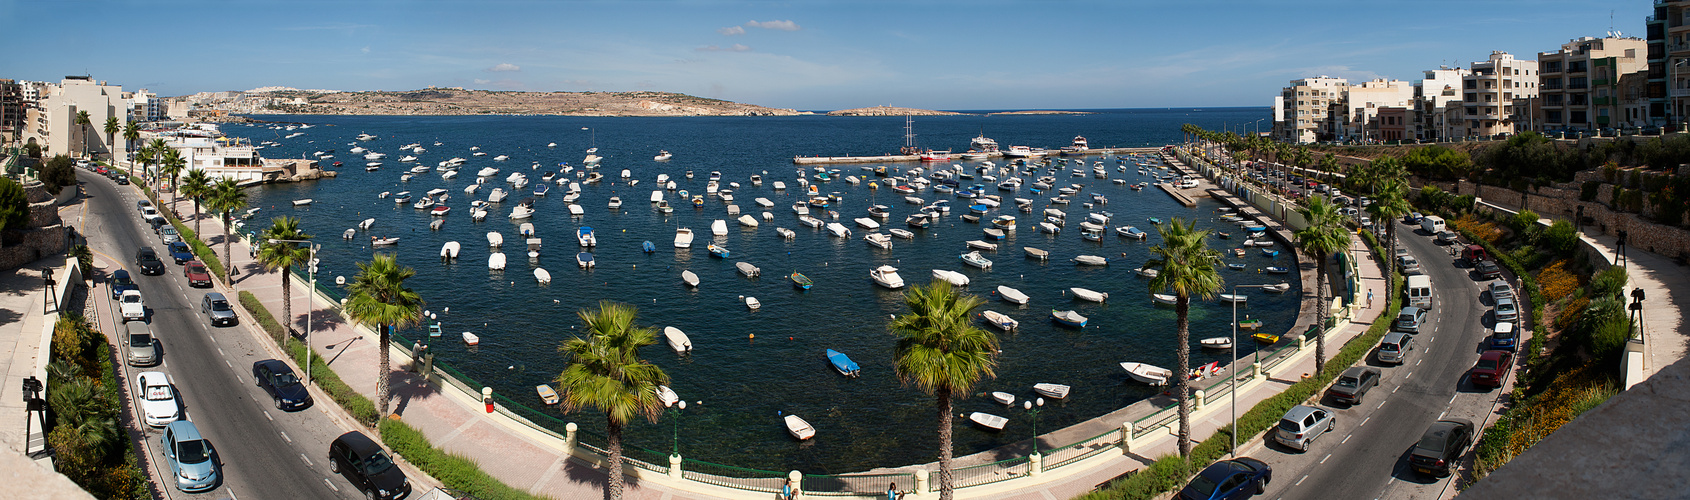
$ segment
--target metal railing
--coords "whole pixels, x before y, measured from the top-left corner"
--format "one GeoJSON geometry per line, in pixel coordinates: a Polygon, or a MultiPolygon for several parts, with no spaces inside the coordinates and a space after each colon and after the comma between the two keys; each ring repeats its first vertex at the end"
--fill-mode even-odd
{"type": "Polygon", "coordinates": [[[916,481],[913,473],[881,473],[875,474],[817,475],[806,474],[802,478],[801,488],[805,493],[825,496],[834,495],[876,494],[887,492],[888,488],[900,491],[911,491],[915,489],[916,481]]]}
{"type": "Polygon", "coordinates": [[[1117,450],[1120,442],[1120,430],[1112,430],[1069,445],[1045,450],[1044,469],[1047,471],[1080,461],[1095,455],[1113,450],[1117,450]]]}
{"type": "Polygon", "coordinates": [[[995,462],[956,469],[952,472],[954,488],[963,488],[999,482],[1026,476],[1030,473],[1030,457],[1022,456],[995,462]]]}

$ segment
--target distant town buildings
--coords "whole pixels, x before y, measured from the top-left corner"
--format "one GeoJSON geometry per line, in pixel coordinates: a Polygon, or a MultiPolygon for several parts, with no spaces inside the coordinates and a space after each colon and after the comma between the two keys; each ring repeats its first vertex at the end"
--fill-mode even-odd
{"type": "Polygon", "coordinates": [[[1585,37],[1571,40],[1555,52],[1541,52],[1539,56],[1541,98],[1537,104],[1535,113],[1536,131],[1551,132],[1566,129],[1592,131],[1613,127],[1638,128],[1649,123],[1649,100],[1646,93],[1648,64],[1644,57],[1648,45],[1644,39],[1609,36],[1604,38],[1585,37]]]}

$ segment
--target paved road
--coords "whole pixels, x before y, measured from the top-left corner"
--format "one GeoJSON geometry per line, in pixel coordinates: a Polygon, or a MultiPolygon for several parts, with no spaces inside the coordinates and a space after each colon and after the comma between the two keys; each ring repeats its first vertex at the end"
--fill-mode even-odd
{"type": "MultiPolygon", "coordinates": [[[[179,266],[166,256],[166,273],[161,276],[142,276],[134,272],[133,256],[137,248],[147,245],[163,253],[164,246],[141,219],[134,205],[139,196],[96,174],[77,172],[87,194],[87,211],[81,231],[110,271],[120,267],[130,269],[146,300],[151,327],[163,346],[163,364],[152,368],[123,367],[122,375],[132,387],[135,373],[151,370],[167,372],[174,380],[186,415],[212,443],[223,466],[223,483],[212,491],[190,495],[175,489],[158,448],[159,430],[146,428],[144,444],[154,477],[166,498],[241,498],[245,499],[354,498],[362,496],[344,479],[329,472],[325,459],[328,444],[342,429],[320,406],[288,414],[275,409],[269,397],[252,383],[251,363],[273,357],[244,326],[211,328],[197,307],[206,289],[189,288],[179,266]]],[[[91,293],[104,328],[117,328],[116,307],[102,278],[91,293]]]]}
{"type": "Polygon", "coordinates": [[[1307,499],[1344,498],[1437,498],[1453,493],[1449,478],[1435,479],[1419,475],[1408,468],[1407,456],[1430,423],[1447,416],[1469,418],[1481,427],[1503,390],[1476,390],[1467,379],[1467,371],[1474,365],[1485,341],[1486,327],[1491,324],[1488,294],[1481,294],[1482,284],[1442,246],[1397,220],[1400,244],[1421,261],[1435,288],[1432,314],[1416,341],[1419,347],[1402,366],[1380,365],[1370,354],[1364,363],[1384,371],[1383,381],[1359,404],[1350,407],[1323,399],[1320,406],[1333,410],[1338,417],[1334,431],[1315,440],[1309,451],[1301,453],[1271,442],[1242,452],[1273,465],[1275,480],[1262,498],[1307,499]]]}

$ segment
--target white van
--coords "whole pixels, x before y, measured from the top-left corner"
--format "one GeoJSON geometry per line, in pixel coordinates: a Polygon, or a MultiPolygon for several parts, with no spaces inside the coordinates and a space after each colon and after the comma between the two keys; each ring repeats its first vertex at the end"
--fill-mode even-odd
{"type": "Polygon", "coordinates": [[[1425,230],[1430,234],[1435,235],[1442,231],[1446,230],[1445,220],[1438,216],[1426,216],[1421,219],[1421,228],[1425,230]]]}
{"type": "Polygon", "coordinates": [[[1406,285],[1406,290],[1408,298],[1407,306],[1420,308],[1429,310],[1432,306],[1432,296],[1433,292],[1430,277],[1422,274],[1423,275],[1413,275],[1407,276],[1406,285]]]}

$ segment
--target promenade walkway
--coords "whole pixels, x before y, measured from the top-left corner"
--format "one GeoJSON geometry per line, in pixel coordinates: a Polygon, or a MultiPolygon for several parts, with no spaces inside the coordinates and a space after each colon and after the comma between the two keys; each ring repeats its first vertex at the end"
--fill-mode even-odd
{"type": "MultiPolygon", "coordinates": [[[[555,498],[600,498],[604,492],[605,475],[590,462],[570,453],[569,444],[547,433],[499,413],[488,414],[467,388],[437,386],[405,371],[409,361],[403,349],[392,348],[392,363],[384,373],[390,378],[392,411],[429,437],[435,446],[474,460],[495,477],[512,487],[555,498]]],[[[1097,419],[1040,436],[1040,446],[1049,457],[1057,455],[1050,446],[1064,446],[1116,431],[1125,423],[1157,415],[1154,422],[1139,422],[1141,434],[1131,440],[1127,454],[1112,450],[1072,465],[1045,472],[1039,481],[1011,481],[958,490],[958,498],[1070,498],[1151,463],[1157,457],[1175,452],[1178,443],[1165,419],[1171,412],[1160,411],[1174,400],[1167,396],[1140,402],[1097,419]]],[[[306,329],[306,303],[310,299],[310,343],[349,386],[374,399],[379,351],[373,330],[348,324],[327,296],[309,293],[306,282],[293,280],[293,317],[285,319],[296,329],[306,329]]],[[[774,495],[676,479],[631,467],[626,498],[700,499],[709,498],[766,499],[774,495]]],[[[1242,384],[1236,398],[1239,413],[1313,372],[1312,343],[1300,349],[1293,340],[1272,355],[1284,359],[1258,381],[1242,384]]],[[[251,257],[245,242],[233,242],[234,263],[241,271],[234,281],[234,289],[253,293],[274,315],[282,314],[281,275],[263,270],[251,257]]],[[[1193,414],[1193,439],[1202,440],[1230,421],[1227,397],[1216,397],[1224,393],[1225,379],[1212,378],[1194,383],[1194,388],[1211,387],[1208,403],[1193,414]]],[[[1386,304],[1387,286],[1364,244],[1358,240],[1350,251],[1360,267],[1362,285],[1380,298],[1370,309],[1364,300],[1354,306],[1353,316],[1363,322],[1376,316],[1386,304]]],[[[1031,440],[983,454],[960,457],[959,464],[986,462],[990,457],[1026,456],[1031,440]]],[[[1328,356],[1369,326],[1360,322],[1347,324],[1328,337],[1328,356]]],[[[217,219],[204,220],[205,241],[221,251],[221,228],[217,219]]],[[[1304,307],[1305,312],[1290,332],[1299,332],[1314,323],[1312,307],[1304,307]]],[[[1304,269],[1306,300],[1312,301],[1312,263],[1304,269]]],[[[1226,372],[1248,379],[1251,359],[1241,359],[1240,367],[1226,372]]],[[[582,422],[603,417],[590,411],[559,418],[582,422]]],[[[177,212],[192,216],[192,207],[180,201],[177,212]]],[[[932,463],[904,468],[934,468],[932,463]]]]}

